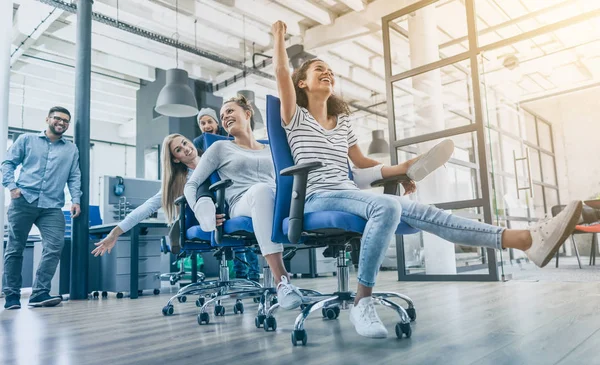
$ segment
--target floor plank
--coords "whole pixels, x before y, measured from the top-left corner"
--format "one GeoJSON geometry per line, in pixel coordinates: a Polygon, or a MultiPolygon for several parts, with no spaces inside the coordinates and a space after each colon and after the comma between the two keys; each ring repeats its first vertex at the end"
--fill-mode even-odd
{"type": "MultiPolygon", "coordinates": [[[[545,364],[595,363],[600,347],[600,284],[591,282],[583,283],[514,281],[503,283],[403,283],[396,281],[396,272],[382,272],[377,289],[383,291],[399,291],[411,296],[415,302],[418,314],[411,339],[396,340],[393,329],[397,319],[394,313],[384,308],[377,310],[391,332],[387,340],[373,340],[357,336],[344,310],[338,320],[331,321],[315,316],[307,320],[308,346],[292,347],[290,337],[297,311],[279,311],[277,331],[268,333],[254,327],[256,304],[246,300],[244,315],[233,315],[231,302],[226,304],[226,317],[211,318],[210,325],[199,326],[196,321],[197,309],[190,297],[187,303],[176,303],[174,316],[164,317],[160,312],[169,295],[164,293],[159,296],[145,295],[136,300],[110,298],[67,302],[56,308],[23,309],[16,311],[0,311],[0,364],[112,364],[218,364],[233,363],[254,364],[356,364],[381,363],[426,364],[545,364]]],[[[326,292],[334,289],[337,279],[330,277],[296,280],[296,285],[326,292]]],[[[354,276],[350,285],[356,285],[354,276]]]]}

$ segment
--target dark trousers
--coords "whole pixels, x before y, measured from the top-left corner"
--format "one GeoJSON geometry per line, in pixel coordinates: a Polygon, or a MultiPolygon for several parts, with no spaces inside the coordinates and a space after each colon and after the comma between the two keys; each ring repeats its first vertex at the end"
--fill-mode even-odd
{"type": "Polygon", "coordinates": [[[38,200],[30,203],[22,196],[11,201],[8,211],[9,237],[4,256],[3,292],[7,295],[20,295],[22,280],[21,274],[23,261],[23,252],[25,248],[28,236],[33,224],[37,226],[41,234],[43,249],[32,290],[32,298],[42,293],[49,293],[52,279],[56,271],[64,244],[65,224],[65,217],[60,208],[37,208],[38,200]]]}

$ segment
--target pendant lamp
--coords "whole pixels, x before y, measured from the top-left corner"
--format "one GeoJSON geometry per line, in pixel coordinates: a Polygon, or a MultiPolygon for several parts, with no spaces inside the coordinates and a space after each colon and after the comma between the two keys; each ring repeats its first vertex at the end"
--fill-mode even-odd
{"type": "MultiPolygon", "coordinates": [[[[176,68],[167,70],[166,73],[166,83],[160,92],[158,96],[155,108],[156,112],[169,117],[192,117],[198,114],[199,110],[194,93],[188,84],[188,75],[187,71],[178,68],[178,49],[176,44],[176,68]]],[[[179,38],[178,29],[178,0],[176,0],[176,28],[175,39],[179,38]]]]}
{"type": "Polygon", "coordinates": [[[163,115],[171,117],[191,117],[197,115],[199,111],[194,93],[188,84],[188,75],[187,71],[181,69],[175,68],[166,71],[166,84],[160,92],[156,104],[155,111],[163,115]]]}
{"type": "Polygon", "coordinates": [[[368,148],[368,155],[374,157],[385,157],[389,156],[390,151],[389,150],[389,145],[385,139],[383,130],[372,130],[372,141],[368,148]]]}
{"type": "Polygon", "coordinates": [[[250,102],[253,109],[253,116],[251,120],[251,124],[252,130],[259,130],[264,128],[265,126],[262,116],[255,103],[255,95],[254,91],[248,90],[241,90],[237,92],[246,98],[250,102]]]}

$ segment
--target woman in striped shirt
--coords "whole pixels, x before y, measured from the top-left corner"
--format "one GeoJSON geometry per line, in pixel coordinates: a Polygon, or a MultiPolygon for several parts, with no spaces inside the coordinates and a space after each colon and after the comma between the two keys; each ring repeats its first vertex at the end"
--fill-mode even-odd
{"type": "Polygon", "coordinates": [[[324,162],[325,167],[309,172],[305,212],[324,211],[342,211],[362,217],[367,223],[362,237],[357,278],[359,282],[354,305],[350,312],[350,319],[361,336],[380,338],[387,336],[387,331],[377,315],[371,295],[377,274],[387,249],[401,220],[417,229],[431,233],[451,242],[464,245],[499,249],[512,248],[523,250],[533,262],[542,267],[546,265],[574,227],[581,212],[581,201],[572,201],[558,217],[536,223],[527,230],[510,230],[455,216],[434,207],[416,202],[404,197],[376,194],[360,190],[348,175],[348,158],[358,169],[372,169],[375,173],[372,180],[406,174],[412,181],[404,184],[406,194],[414,192],[416,188],[414,181],[419,181],[449,160],[454,148],[452,141],[442,142],[423,155],[395,166],[384,166],[373,160],[364,156],[358,145],[348,117],[349,111],[347,104],[333,93],[335,82],[334,74],[326,63],[317,59],[307,61],[290,74],[284,40],[286,24],[278,20],[272,27],[274,38],[274,65],[281,105],[282,123],[286,131],[289,144],[296,164],[316,160],[324,162]]]}

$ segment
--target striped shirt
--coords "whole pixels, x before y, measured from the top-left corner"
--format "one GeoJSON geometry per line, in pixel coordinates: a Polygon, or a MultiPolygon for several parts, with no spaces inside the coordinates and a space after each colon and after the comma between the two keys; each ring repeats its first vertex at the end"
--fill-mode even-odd
{"type": "Polygon", "coordinates": [[[295,164],[306,163],[312,161],[322,161],[326,166],[312,171],[308,174],[307,197],[318,191],[341,190],[358,190],[356,184],[349,178],[348,149],[357,143],[357,139],[352,129],[348,116],[344,115],[338,116],[337,125],[331,130],[326,130],[318,123],[306,108],[297,106],[292,119],[287,126],[282,122],[283,127],[286,131],[288,140],[295,164]]]}

